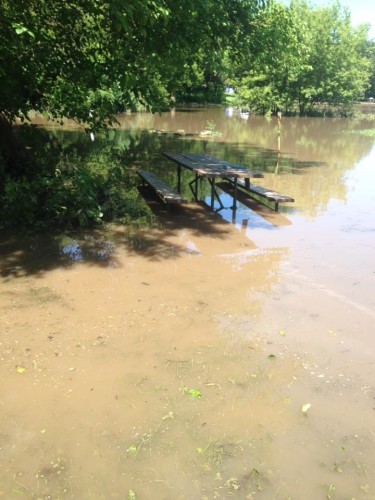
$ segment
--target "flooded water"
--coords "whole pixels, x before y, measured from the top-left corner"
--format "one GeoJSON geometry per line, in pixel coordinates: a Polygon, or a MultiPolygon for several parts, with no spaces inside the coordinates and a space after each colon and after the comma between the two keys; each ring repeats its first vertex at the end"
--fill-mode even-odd
{"type": "MultiPolygon", "coordinates": [[[[294,499],[375,499],[375,140],[356,132],[374,127],[375,118],[361,120],[282,118],[279,146],[277,120],[214,109],[183,110],[155,116],[143,115],[118,117],[121,125],[107,140],[125,145],[130,166],[152,169],[169,181],[175,178],[174,165],[161,155],[162,150],[203,152],[262,171],[265,177],[253,182],[293,197],[296,202],[282,205],[278,214],[262,205],[215,211],[197,202],[167,211],[150,199],[159,221],[153,228],[136,229],[120,225],[39,237],[2,237],[0,243],[0,498],[45,499],[294,499]],[[199,136],[208,127],[218,135],[199,136]]],[[[82,136],[68,126],[51,130],[52,137],[71,141],[82,136]]],[[[228,195],[221,195],[226,208],[232,204],[228,195]]],[[[185,194],[189,193],[186,174],[183,178],[185,194]]],[[[202,198],[207,200],[208,190],[203,186],[202,198]]]]}

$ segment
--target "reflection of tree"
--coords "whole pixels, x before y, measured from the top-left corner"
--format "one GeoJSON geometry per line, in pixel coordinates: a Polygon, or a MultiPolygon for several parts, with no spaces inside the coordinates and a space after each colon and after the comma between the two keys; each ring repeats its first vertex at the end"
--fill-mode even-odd
{"type": "MultiPolygon", "coordinates": [[[[354,167],[355,163],[369,152],[373,144],[371,139],[345,133],[354,129],[369,128],[369,121],[337,118],[283,118],[281,132],[281,151],[278,156],[278,126],[277,117],[269,118],[251,115],[245,122],[239,115],[226,116],[223,108],[212,108],[154,115],[144,113],[125,115],[119,118],[121,126],[109,131],[106,136],[96,138],[94,142],[88,141],[82,132],[55,129],[48,132],[60,154],[72,162],[80,164],[90,162],[101,168],[120,168],[123,173],[124,183],[133,186],[137,183],[137,176],[133,175],[136,168],[140,167],[154,171],[173,188],[176,184],[176,165],[162,156],[162,151],[175,151],[204,152],[253,169],[263,171],[265,179],[253,181],[266,187],[294,197],[296,201],[295,206],[312,217],[320,210],[324,209],[332,198],[346,200],[345,173],[354,167]],[[203,139],[193,134],[203,129],[208,120],[213,122],[222,135],[219,139],[203,139]]],[[[183,196],[192,198],[188,184],[192,174],[183,170],[183,196]]],[[[208,189],[204,182],[203,189],[208,189]]]]}
{"type": "Polygon", "coordinates": [[[278,134],[277,117],[269,118],[251,115],[246,122],[238,115],[226,116],[223,109],[209,109],[195,113],[176,113],[172,121],[167,113],[162,115],[154,125],[170,132],[179,130],[198,131],[208,120],[213,121],[222,135],[220,139],[211,140],[183,139],[183,147],[174,141],[174,150],[196,152],[204,151],[209,154],[264,172],[266,178],[255,182],[295,198],[297,207],[312,217],[319,211],[324,209],[332,198],[346,200],[346,187],[344,181],[345,173],[352,168],[363,157],[368,154],[372,146],[372,141],[364,137],[356,137],[345,133],[354,129],[369,128],[368,120],[333,118],[283,118],[281,133],[281,151],[278,157],[278,134]]]}
{"type": "MultiPolygon", "coordinates": [[[[263,169],[265,177],[260,184],[295,198],[297,207],[312,217],[316,215],[318,211],[325,209],[332,198],[345,201],[346,196],[345,173],[352,169],[358,161],[370,151],[372,144],[370,140],[350,136],[347,132],[353,129],[359,129],[364,126],[368,127],[368,123],[363,123],[359,120],[337,119],[327,119],[285,118],[282,125],[281,136],[282,154],[278,172],[285,175],[275,175],[272,171],[272,165],[277,165],[278,161],[276,149],[260,155],[263,162],[263,169]]],[[[258,118],[251,141],[264,147],[272,143],[276,144],[276,131],[272,139],[270,132],[270,124],[275,132],[276,126],[276,119],[270,122],[268,126],[260,126],[258,118]]],[[[259,162],[259,157],[253,161],[259,162]]]]}
{"type": "Polygon", "coordinates": [[[144,112],[142,113],[125,113],[117,116],[117,119],[121,128],[126,129],[136,129],[149,130],[154,128],[154,120],[156,115],[149,113],[144,112]]]}

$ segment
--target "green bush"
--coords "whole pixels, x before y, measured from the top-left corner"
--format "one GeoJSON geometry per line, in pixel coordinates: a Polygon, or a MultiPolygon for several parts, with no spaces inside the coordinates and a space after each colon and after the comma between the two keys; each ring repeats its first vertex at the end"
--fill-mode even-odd
{"type": "Polygon", "coordinates": [[[38,179],[29,180],[23,177],[16,179],[6,177],[3,182],[3,191],[1,199],[0,216],[0,227],[6,227],[10,225],[25,226],[34,225],[38,219],[39,206],[38,199],[38,193],[40,190],[40,184],[38,179]]]}
{"type": "Polygon", "coordinates": [[[91,226],[105,222],[118,221],[134,225],[142,225],[154,222],[152,212],[141,196],[136,186],[139,180],[130,166],[138,160],[139,151],[143,155],[148,143],[148,137],[144,138],[142,134],[118,134],[114,132],[106,134],[96,134],[94,142],[85,134],[79,131],[69,132],[57,129],[49,131],[31,126],[23,126],[16,129],[21,142],[26,145],[32,167],[26,175],[20,176],[3,168],[5,159],[0,156],[0,228],[24,228],[41,229],[55,227],[91,226]]]}
{"type": "Polygon", "coordinates": [[[121,221],[138,225],[152,221],[152,214],[150,210],[141,198],[136,188],[128,186],[115,176],[110,176],[91,171],[89,167],[75,167],[65,170],[56,169],[54,176],[36,175],[33,179],[5,177],[1,206],[0,227],[24,227],[45,228],[53,226],[80,226],[87,227],[107,221],[121,221]]]}

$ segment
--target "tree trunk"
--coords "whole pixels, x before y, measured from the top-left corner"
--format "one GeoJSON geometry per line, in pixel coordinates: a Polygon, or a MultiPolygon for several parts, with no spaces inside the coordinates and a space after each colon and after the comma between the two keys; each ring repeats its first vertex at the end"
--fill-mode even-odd
{"type": "Polygon", "coordinates": [[[25,147],[14,133],[13,127],[4,114],[0,111],[0,157],[2,157],[3,163],[3,174],[7,174],[13,177],[19,177],[22,175],[30,174],[31,170],[31,159],[29,154],[25,147]]]}

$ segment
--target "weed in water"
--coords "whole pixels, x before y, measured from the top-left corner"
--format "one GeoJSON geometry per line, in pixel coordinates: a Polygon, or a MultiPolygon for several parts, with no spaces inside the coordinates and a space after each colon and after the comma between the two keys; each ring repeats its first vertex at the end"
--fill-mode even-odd
{"type": "Polygon", "coordinates": [[[375,138],[375,129],[365,129],[363,130],[351,130],[347,132],[349,134],[360,135],[368,137],[372,137],[375,138]]]}
{"type": "Polygon", "coordinates": [[[255,495],[258,492],[264,491],[266,488],[270,486],[270,482],[268,478],[259,470],[257,468],[253,467],[250,471],[243,475],[243,476],[239,482],[242,490],[252,492],[250,493],[255,495]]]}
{"type": "Polygon", "coordinates": [[[185,385],[181,390],[183,393],[184,394],[192,398],[197,399],[201,398],[202,396],[201,392],[197,389],[188,389],[185,385]]]}
{"type": "Polygon", "coordinates": [[[134,455],[137,454],[138,450],[138,447],[136,445],[132,445],[126,450],[130,455],[134,455]]]}
{"type": "Polygon", "coordinates": [[[211,465],[214,465],[217,469],[221,469],[224,459],[234,456],[237,444],[230,441],[216,440],[212,440],[211,437],[208,443],[204,448],[197,448],[197,452],[204,457],[207,461],[207,468],[209,469],[211,465]]]}
{"type": "Polygon", "coordinates": [[[228,490],[233,490],[235,491],[240,489],[240,486],[238,482],[237,478],[234,477],[229,479],[224,483],[224,487],[228,488],[228,490]]]}
{"type": "Polygon", "coordinates": [[[206,135],[210,137],[221,137],[221,132],[216,131],[216,123],[212,121],[207,121],[205,130],[202,133],[202,135],[206,135]]]}
{"type": "Polygon", "coordinates": [[[334,485],[332,484],[328,484],[330,485],[323,485],[323,489],[324,488],[326,492],[326,496],[327,500],[333,500],[335,497],[335,493],[336,489],[334,485]]]}

